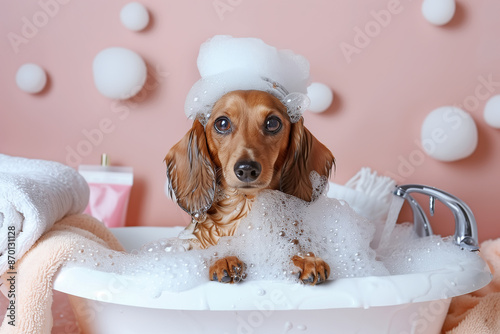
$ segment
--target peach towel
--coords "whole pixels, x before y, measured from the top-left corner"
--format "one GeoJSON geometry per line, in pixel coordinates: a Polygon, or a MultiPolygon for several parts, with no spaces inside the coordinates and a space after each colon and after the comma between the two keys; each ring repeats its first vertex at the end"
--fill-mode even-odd
{"type": "MultiPolygon", "coordinates": [[[[90,216],[82,214],[78,214],[65,217],[59,221],[35,243],[33,247],[15,264],[16,273],[15,304],[16,309],[15,316],[15,326],[10,325],[9,310],[7,311],[0,329],[0,334],[50,334],[53,323],[51,309],[53,292],[52,288],[53,278],[59,268],[71,255],[75,246],[80,245],[93,246],[98,245],[122,252],[123,248],[109,230],[101,222],[90,216]]],[[[4,285],[11,286],[7,280],[12,275],[5,273],[1,278],[4,285]]]]}
{"type": "Polygon", "coordinates": [[[484,241],[481,246],[481,255],[488,264],[493,274],[493,278],[490,284],[479,290],[466,295],[456,297],[452,300],[448,314],[446,318],[442,329],[442,333],[451,334],[496,334],[500,333],[500,239],[484,241]]]}

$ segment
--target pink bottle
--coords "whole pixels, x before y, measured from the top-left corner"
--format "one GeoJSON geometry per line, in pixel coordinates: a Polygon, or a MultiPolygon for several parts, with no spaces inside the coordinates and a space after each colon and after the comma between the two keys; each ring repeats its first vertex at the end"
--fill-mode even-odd
{"type": "Polygon", "coordinates": [[[86,179],[90,189],[90,196],[88,205],[84,212],[102,221],[108,227],[121,227],[125,226],[126,215],[127,211],[131,188],[133,184],[133,167],[121,167],[109,166],[109,160],[107,155],[103,154],[101,160],[101,165],[80,165],[78,169],[79,173],[86,179]]]}

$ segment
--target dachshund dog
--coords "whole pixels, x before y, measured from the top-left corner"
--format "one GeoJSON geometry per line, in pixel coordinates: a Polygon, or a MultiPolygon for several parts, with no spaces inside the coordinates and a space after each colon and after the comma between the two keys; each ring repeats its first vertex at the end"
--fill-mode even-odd
{"type": "MultiPolygon", "coordinates": [[[[297,123],[291,123],[286,108],[279,99],[266,92],[254,90],[228,92],[215,103],[205,128],[197,118],[193,123],[191,130],[169,151],[165,159],[170,194],[182,209],[191,215],[194,226],[193,233],[194,237],[190,242],[190,248],[206,248],[217,243],[220,237],[233,235],[237,229],[240,221],[248,214],[256,196],[261,190],[268,189],[278,190],[311,202],[313,190],[309,175],[313,171],[328,177],[335,162],[332,153],[303,126],[303,117],[297,123]]],[[[294,256],[292,261],[299,269],[299,278],[305,283],[313,285],[325,281],[330,273],[329,265],[309,252],[306,257],[294,256]]],[[[242,276],[245,266],[237,257],[232,256],[217,260],[209,269],[209,279],[226,283],[236,283],[242,276]]]]}

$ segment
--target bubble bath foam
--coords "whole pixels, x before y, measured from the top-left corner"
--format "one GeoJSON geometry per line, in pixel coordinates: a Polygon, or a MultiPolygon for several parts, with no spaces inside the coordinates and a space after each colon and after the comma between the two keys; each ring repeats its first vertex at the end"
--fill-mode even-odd
{"type": "Polygon", "coordinates": [[[398,224],[391,228],[390,242],[375,249],[371,245],[377,227],[376,223],[358,214],[344,201],[326,197],[325,192],[318,194],[315,202],[305,202],[277,191],[267,191],[259,195],[250,214],[243,220],[234,236],[221,238],[218,245],[202,250],[183,251],[176,237],[183,228],[134,227],[111,229],[128,251],[124,253],[113,252],[103,247],[94,249],[77,249],[56,278],[54,288],[70,295],[72,304],[84,333],[164,333],[167,327],[172,333],[214,334],[227,333],[373,333],[439,333],[452,297],[472,292],[488,284],[491,279],[491,273],[479,254],[462,249],[451,239],[433,235],[421,237],[416,234],[412,223],[398,224]],[[292,256],[301,252],[313,252],[324,259],[331,267],[331,278],[321,285],[307,286],[299,283],[290,260],[292,256]],[[247,277],[243,283],[230,285],[208,281],[208,268],[214,259],[236,254],[247,266],[247,277]],[[96,315],[89,319],[89,311],[96,315]]]}

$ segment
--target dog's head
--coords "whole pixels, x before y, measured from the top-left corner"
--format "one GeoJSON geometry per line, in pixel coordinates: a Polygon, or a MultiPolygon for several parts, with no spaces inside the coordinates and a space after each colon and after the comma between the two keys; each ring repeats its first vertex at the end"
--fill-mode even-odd
{"type": "Polygon", "coordinates": [[[309,178],[311,172],[315,171],[324,176],[328,176],[334,164],[334,158],[330,151],[322,144],[304,127],[302,117],[297,123],[291,123],[285,106],[276,98],[270,94],[262,91],[248,90],[250,91],[234,91],[226,94],[215,103],[208,121],[205,127],[196,119],[191,129],[168,153],[165,159],[167,167],[167,174],[171,196],[176,198],[178,205],[193,216],[204,214],[212,205],[217,187],[232,188],[246,195],[254,195],[264,189],[276,189],[308,201],[312,200],[312,186],[309,178]]]}

